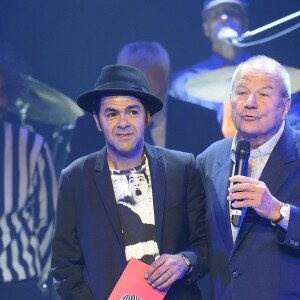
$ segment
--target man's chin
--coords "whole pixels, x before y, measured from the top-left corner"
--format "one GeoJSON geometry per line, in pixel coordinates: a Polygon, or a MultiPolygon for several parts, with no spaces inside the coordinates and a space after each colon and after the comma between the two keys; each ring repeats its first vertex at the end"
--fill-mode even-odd
{"type": "Polygon", "coordinates": [[[135,146],[131,144],[129,145],[124,145],[124,144],[120,146],[119,145],[118,150],[121,156],[128,157],[133,157],[139,152],[138,147],[135,146]]]}

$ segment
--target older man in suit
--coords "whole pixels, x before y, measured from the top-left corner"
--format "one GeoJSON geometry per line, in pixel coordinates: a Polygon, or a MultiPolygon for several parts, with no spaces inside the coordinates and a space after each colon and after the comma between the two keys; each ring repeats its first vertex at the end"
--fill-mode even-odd
{"type": "Polygon", "coordinates": [[[217,142],[211,146],[197,158],[197,164],[201,172],[207,200],[208,231],[210,243],[212,290],[212,299],[275,300],[287,299],[292,300],[300,299],[300,182],[300,133],[291,129],[285,119],[290,107],[291,98],[289,74],[276,60],[263,56],[256,56],[239,65],[232,78],[231,97],[232,119],[238,131],[234,137],[217,142]],[[245,161],[248,150],[250,155],[247,176],[238,175],[234,168],[241,160],[236,153],[237,145],[241,139],[249,141],[250,148],[243,149],[245,156],[241,159],[245,161]]]}
{"type": "Polygon", "coordinates": [[[145,275],[145,279],[153,288],[164,291],[169,290],[165,299],[202,299],[196,281],[207,272],[207,243],[205,221],[205,204],[201,199],[202,190],[199,184],[200,178],[193,155],[144,144],[144,133],[152,115],[162,109],[163,105],[160,99],[150,94],[148,83],[144,74],[134,67],[122,65],[114,65],[103,68],[94,90],[87,92],[79,97],[77,101],[80,107],[93,114],[98,129],[103,132],[107,145],[96,153],[80,158],[62,171],[59,186],[59,197],[55,232],[53,240],[53,254],[52,265],[57,283],[57,290],[62,299],[95,300],[107,300],[129,260],[134,257],[150,265],[145,275]],[[84,278],[85,270],[88,278],[84,278]]]}

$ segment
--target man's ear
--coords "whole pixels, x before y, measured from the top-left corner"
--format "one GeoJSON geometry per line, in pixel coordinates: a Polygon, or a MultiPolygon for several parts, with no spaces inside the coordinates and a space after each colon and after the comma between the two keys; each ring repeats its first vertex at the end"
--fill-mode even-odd
{"type": "Polygon", "coordinates": [[[282,118],[283,120],[285,119],[287,114],[288,114],[291,104],[291,100],[290,98],[286,98],[284,105],[284,109],[282,118]]]}
{"type": "Polygon", "coordinates": [[[151,117],[149,112],[147,112],[146,121],[148,127],[151,121],[151,117]]]}
{"type": "Polygon", "coordinates": [[[102,132],[101,127],[98,115],[94,112],[93,111],[93,116],[98,130],[101,132],[101,130],[102,132]]]}

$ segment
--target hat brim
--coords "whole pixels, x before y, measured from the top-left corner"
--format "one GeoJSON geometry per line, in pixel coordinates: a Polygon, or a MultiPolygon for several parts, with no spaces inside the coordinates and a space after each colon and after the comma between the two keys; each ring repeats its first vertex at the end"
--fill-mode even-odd
{"type": "Polygon", "coordinates": [[[106,89],[97,90],[92,90],[84,93],[77,98],[77,104],[84,110],[88,112],[93,113],[92,105],[95,100],[99,99],[103,96],[133,96],[139,99],[146,107],[148,109],[151,116],[159,111],[163,108],[163,104],[161,100],[151,94],[141,91],[129,89],[108,88],[106,89]]]}

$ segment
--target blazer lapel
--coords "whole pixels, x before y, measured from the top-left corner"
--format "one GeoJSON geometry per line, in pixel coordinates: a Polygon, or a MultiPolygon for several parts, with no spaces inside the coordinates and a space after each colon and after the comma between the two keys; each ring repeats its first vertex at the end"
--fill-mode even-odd
{"type": "Polygon", "coordinates": [[[293,137],[293,133],[290,127],[286,125],[283,133],[280,139],[274,149],[261,175],[260,180],[265,182],[272,195],[276,194],[286,180],[290,174],[290,169],[287,165],[296,159],[296,155],[295,142],[293,137]],[[274,173],[274,168],[276,170],[274,173]]]}
{"type": "Polygon", "coordinates": [[[147,144],[145,144],[148,160],[151,178],[152,189],[155,220],[155,229],[156,237],[159,249],[161,250],[161,245],[163,220],[165,199],[166,170],[165,162],[163,160],[161,154],[158,149],[147,144]]]}
{"type": "Polygon", "coordinates": [[[222,237],[229,253],[230,253],[233,244],[230,224],[229,208],[229,204],[227,200],[229,183],[228,179],[231,175],[232,169],[232,161],[230,157],[228,158],[228,154],[230,156],[230,151],[223,151],[223,153],[217,161],[217,163],[221,168],[212,176],[213,186],[218,187],[212,192],[216,193],[216,199],[218,199],[214,204],[214,210],[216,222],[218,222],[219,228],[223,228],[223,233],[222,237]]]}
{"type": "Polygon", "coordinates": [[[253,226],[257,223],[260,218],[257,214],[254,209],[250,208],[247,208],[240,228],[234,244],[232,249],[231,256],[236,252],[242,241],[253,226]]]}
{"type": "Polygon", "coordinates": [[[105,208],[106,212],[111,220],[112,225],[116,234],[116,236],[121,247],[123,248],[125,247],[123,239],[121,226],[116,202],[112,184],[111,179],[110,173],[106,157],[106,146],[98,153],[95,165],[95,174],[94,181],[99,195],[99,199],[103,204],[105,208]]]}

